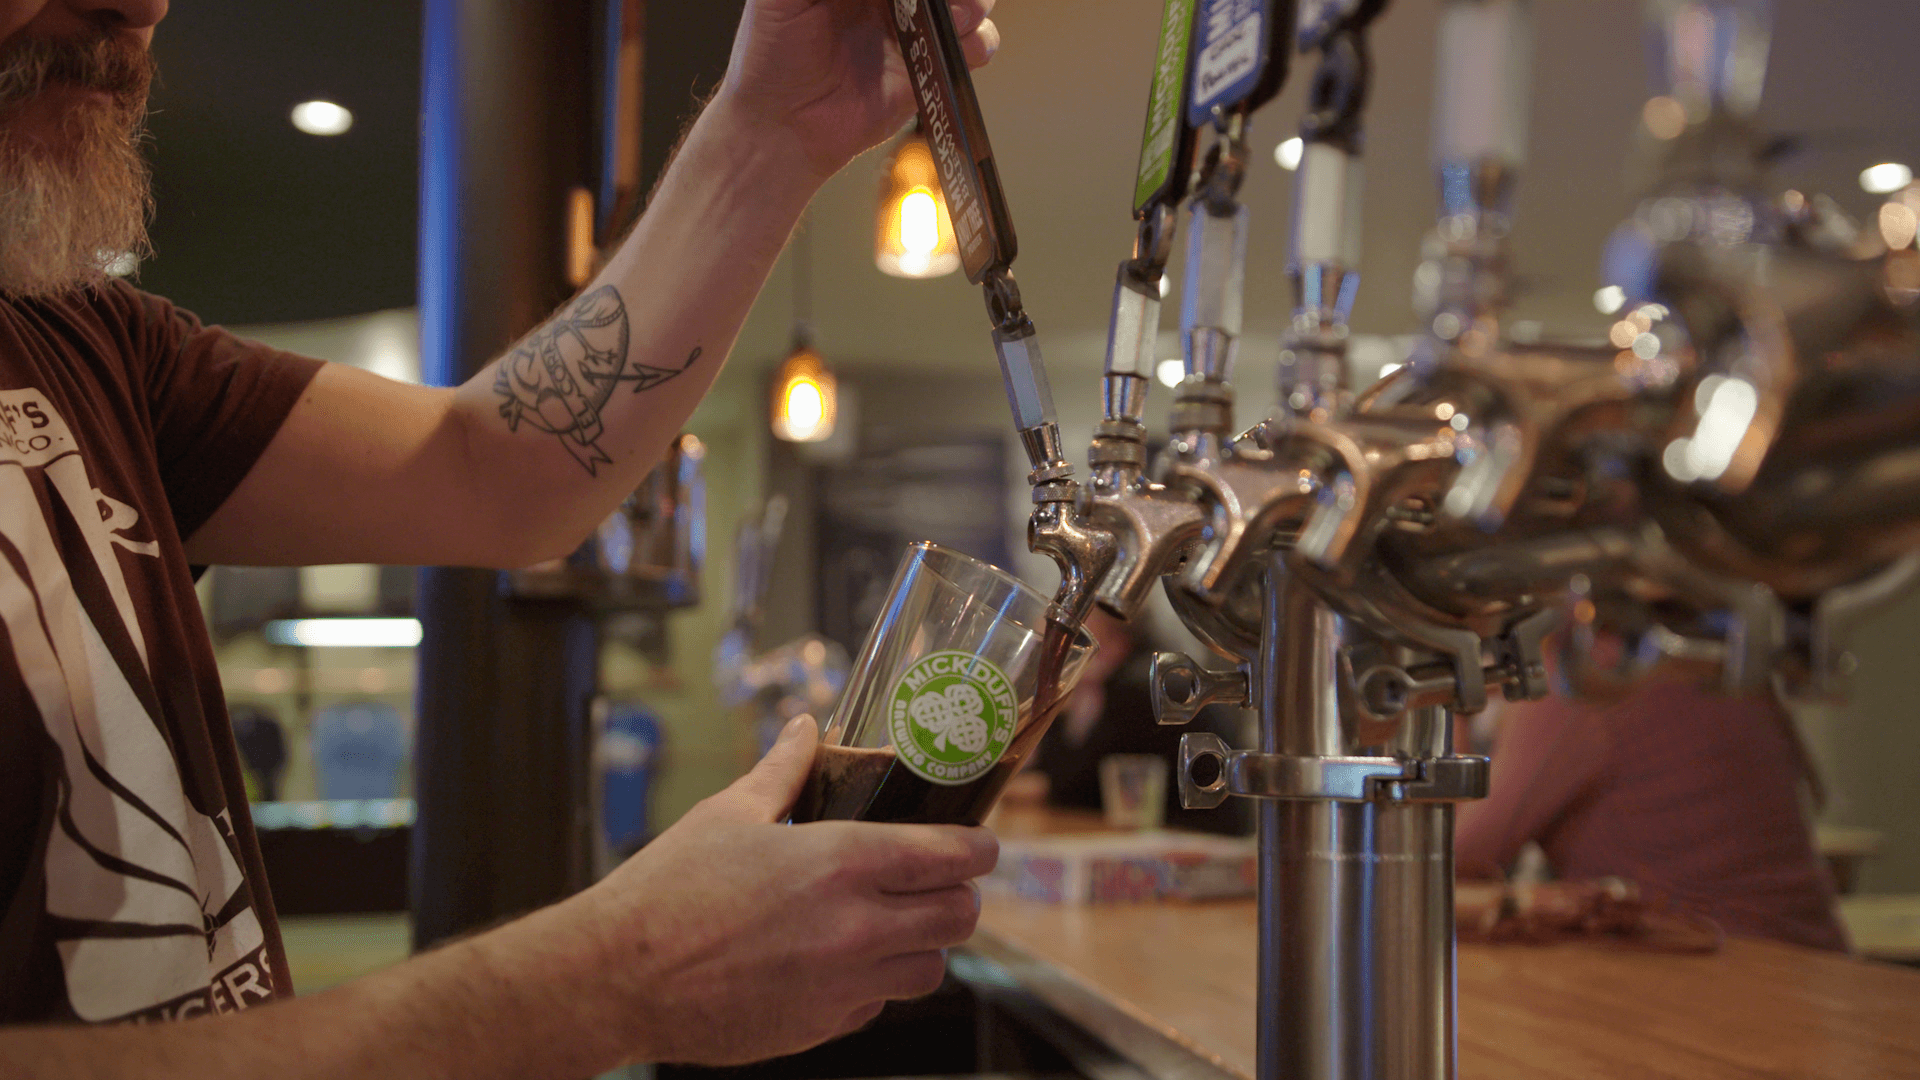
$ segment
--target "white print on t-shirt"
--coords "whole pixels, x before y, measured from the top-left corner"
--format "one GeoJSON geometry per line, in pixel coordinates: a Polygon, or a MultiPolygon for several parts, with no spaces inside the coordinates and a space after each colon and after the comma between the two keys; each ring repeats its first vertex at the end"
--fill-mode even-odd
{"type": "Polygon", "coordinates": [[[134,687],[150,683],[148,644],[138,622],[121,559],[158,558],[158,543],[130,536],[141,525],[138,510],[95,489],[68,425],[41,392],[0,390],[0,613],[21,675],[62,760],[63,781],[46,855],[46,911],[53,916],[101,925],[58,943],[73,1013],[87,1022],[120,1019],[196,1000],[228,1001],[237,1009],[271,997],[271,982],[257,956],[265,937],[252,906],[226,911],[244,882],[224,809],[218,820],[196,810],[187,797],[174,755],[134,687]],[[40,472],[84,537],[85,551],[66,551],[76,573],[98,573],[138,657],[137,665],[118,661],[76,591],[51,521],[29,481],[40,472]]]}

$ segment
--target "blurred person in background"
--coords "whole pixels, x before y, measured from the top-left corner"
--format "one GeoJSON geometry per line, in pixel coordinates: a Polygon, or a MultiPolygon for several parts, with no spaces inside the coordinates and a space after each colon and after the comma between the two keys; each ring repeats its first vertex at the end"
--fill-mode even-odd
{"type": "Polygon", "coordinates": [[[1814,777],[1791,717],[1770,694],[1730,697],[1709,688],[1718,671],[1673,662],[1610,700],[1549,699],[1498,706],[1489,797],[1460,805],[1456,835],[1457,872],[1462,879],[1501,877],[1529,843],[1538,843],[1555,878],[1574,883],[1615,876],[1633,882],[1652,905],[1709,917],[1727,933],[1845,952],[1848,943],[1835,911],[1835,893],[1829,870],[1816,853],[1804,798],[1814,777]]]}
{"type": "MultiPolygon", "coordinates": [[[[969,936],[979,906],[969,881],[992,867],[997,847],[982,829],[838,823],[777,827],[809,766],[817,735],[807,722],[791,724],[761,763],[592,888],[560,904],[316,997],[286,1002],[291,987],[208,636],[194,594],[193,566],[359,563],[518,567],[569,552],[638,485],[711,384],[801,211],[826,178],[905,123],[913,103],[884,0],[748,0],[726,77],[684,139],[644,215],[592,284],[478,377],[456,390],[411,386],[247,343],[103,272],[119,253],[143,254],[150,195],[140,144],[152,68],[148,47],[167,0],[0,0],[0,1077],[582,1077],[632,1059],[736,1063],[794,1050],[862,1025],[888,1000],[931,991],[943,975],[942,949],[969,936]]],[[[953,6],[970,63],[983,64],[999,43],[986,0],[958,0],[953,6]]]]}

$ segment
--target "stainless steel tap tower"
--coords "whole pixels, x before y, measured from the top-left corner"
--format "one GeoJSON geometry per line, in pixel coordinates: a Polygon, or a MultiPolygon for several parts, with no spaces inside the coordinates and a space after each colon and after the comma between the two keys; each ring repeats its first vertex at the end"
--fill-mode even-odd
{"type": "Polygon", "coordinates": [[[1181,618],[1228,666],[1213,671],[1174,653],[1156,659],[1156,715],[1179,724],[1212,701],[1256,708],[1260,746],[1235,750],[1209,734],[1184,737],[1178,781],[1188,805],[1259,799],[1259,1080],[1438,1080],[1456,1075],[1452,805],[1485,795],[1488,762],[1452,753],[1454,717],[1479,712],[1495,690],[1514,700],[1546,695],[1548,635],[1566,621],[1561,667],[1576,688],[1633,678],[1670,655],[1718,660],[1726,689],[1831,694],[1841,687],[1845,628],[1920,577],[1920,261],[1912,233],[1864,243],[1825,201],[1765,189],[1768,142],[1753,126],[1768,46],[1767,0],[1647,0],[1648,23],[1663,69],[1642,139],[1651,181],[1612,248],[1625,305],[1605,347],[1518,344],[1502,333],[1513,195],[1523,161],[1531,47],[1527,0],[1448,0],[1441,22],[1433,149],[1441,207],[1418,284],[1427,333],[1407,367],[1356,394],[1347,371],[1347,317],[1356,291],[1364,108],[1372,78],[1365,34],[1386,0],[1168,0],[1135,199],[1136,243],[1119,272],[1088,485],[1067,479],[1057,430],[1009,390],[1036,466],[1032,546],[1062,564],[1061,613],[1074,618],[1091,601],[1127,618],[1161,581],[1181,618]],[[1316,55],[1295,194],[1291,271],[1295,292],[1274,408],[1247,430],[1235,427],[1232,377],[1241,329],[1249,208],[1237,200],[1253,112],[1277,90],[1294,49],[1316,55]],[[1167,450],[1148,462],[1145,416],[1161,274],[1184,200],[1189,240],[1181,318],[1187,374],[1173,394],[1167,450]],[[1627,641],[1625,670],[1602,671],[1584,650],[1602,630],[1627,641]]]}

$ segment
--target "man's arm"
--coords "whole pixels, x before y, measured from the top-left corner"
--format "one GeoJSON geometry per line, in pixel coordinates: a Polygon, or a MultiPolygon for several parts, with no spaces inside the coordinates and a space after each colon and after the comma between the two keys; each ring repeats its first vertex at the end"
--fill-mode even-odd
{"type": "MultiPolygon", "coordinates": [[[[899,127],[912,110],[911,96],[882,0],[751,0],[742,22],[725,82],[691,130],[644,216],[595,281],[557,314],[466,385],[453,390],[407,386],[336,364],[321,371],[245,481],[187,544],[195,562],[250,564],[353,562],[519,566],[568,552],[631,491],[658,460],[717,375],[758,292],[809,199],[831,173],[899,127]],[[578,407],[585,389],[612,388],[597,410],[578,407]]],[[[992,0],[953,0],[971,63],[984,63],[999,40],[986,16],[992,0]]]]}
{"type": "Polygon", "coordinates": [[[965,941],[978,917],[978,896],[967,882],[993,868],[998,846],[984,829],[830,822],[776,826],[807,774],[818,732],[803,718],[791,724],[758,768],[694,810],[593,889],[515,922],[319,995],[231,1014],[144,1027],[0,1028],[0,1080],[256,1080],[461,1078],[465,1080],[576,1080],[633,1060],[738,1064],[804,1048],[867,1023],[887,1000],[928,993],[942,981],[945,947],[965,941]]]}
{"type": "Polygon", "coordinates": [[[1461,878],[1500,878],[1527,843],[1541,840],[1553,824],[1605,773],[1610,747],[1604,710],[1592,704],[1559,698],[1505,704],[1500,727],[1493,751],[1489,793],[1485,799],[1458,804],[1455,840],[1456,868],[1461,878]]]}

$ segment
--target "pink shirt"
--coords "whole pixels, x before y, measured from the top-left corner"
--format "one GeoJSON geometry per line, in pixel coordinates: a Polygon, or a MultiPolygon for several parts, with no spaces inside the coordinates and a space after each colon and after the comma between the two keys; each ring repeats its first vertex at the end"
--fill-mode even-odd
{"type": "Polygon", "coordinates": [[[1636,882],[1650,899],[1710,916],[1731,935],[1766,938],[1844,952],[1847,939],[1834,913],[1834,890],[1826,867],[1817,857],[1799,798],[1804,762],[1789,719],[1772,699],[1726,697],[1676,681],[1654,681],[1610,705],[1557,699],[1507,706],[1495,750],[1490,797],[1461,810],[1455,846],[1462,878],[1497,876],[1529,840],[1540,842],[1557,876],[1570,881],[1616,875],[1636,882]]]}

